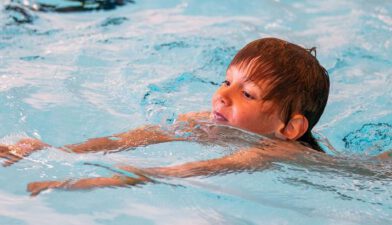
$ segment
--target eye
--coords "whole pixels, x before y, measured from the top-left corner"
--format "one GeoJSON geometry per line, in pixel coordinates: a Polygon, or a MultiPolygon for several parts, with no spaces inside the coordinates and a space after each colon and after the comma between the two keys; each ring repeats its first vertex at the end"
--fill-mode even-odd
{"type": "Polygon", "coordinates": [[[252,95],[245,91],[242,91],[243,94],[246,98],[251,99],[255,99],[252,95]]]}
{"type": "Polygon", "coordinates": [[[221,83],[224,84],[226,86],[230,86],[231,82],[230,84],[230,81],[226,80],[221,83]]]}

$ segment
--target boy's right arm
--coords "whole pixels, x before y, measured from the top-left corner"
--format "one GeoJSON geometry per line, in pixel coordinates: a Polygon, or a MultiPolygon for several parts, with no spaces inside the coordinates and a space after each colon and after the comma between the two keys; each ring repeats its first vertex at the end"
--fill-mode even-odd
{"type": "Polygon", "coordinates": [[[165,131],[158,126],[145,126],[130,131],[106,137],[96,138],[90,139],[82,143],[69,145],[66,145],[60,149],[62,149],[70,152],[79,153],[94,152],[116,150],[121,149],[125,149],[134,147],[143,146],[160,143],[174,141],[181,141],[185,139],[176,137],[172,134],[167,131],[165,131]]]}
{"type": "MultiPolygon", "coordinates": [[[[185,139],[177,137],[169,132],[162,129],[158,126],[145,126],[136,129],[106,137],[96,138],[90,139],[84,142],[76,144],[66,145],[58,149],[68,152],[79,153],[84,153],[104,151],[117,150],[165,142],[176,141],[182,141],[185,139]]],[[[2,166],[9,166],[36,151],[50,146],[37,139],[25,138],[13,145],[0,145],[0,158],[5,159],[2,166]]]]}
{"type": "MultiPolygon", "coordinates": [[[[103,151],[118,150],[166,142],[175,141],[183,141],[187,139],[180,137],[176,137],[173,131],[164,130],[158,126],[149,125],[151,126],[144,126],[136,129],[106,137],[97,138],[93,138],[81,143],[68,145],[58,148],[67,152],[82,153],[96,152],[103,151]]],[[[13,145],[0,145],[0,157],[6,160],[3,164],[3,166],[9,166],[27,156],[33,152],[51,146],[36,139],[26,138],[13,145]]],[[[186,114],[180,115],[177,119],[173,127],[174,128],[180,123],[185,123],[187,125],[179,129],[192,130],[198,119],[205,119],[209,117],[209,112],[192,112],[186,114]]]]}
{"type": "Polygon", "coordinates": [[[191,112],[189,113],[179,115],[172,127],[169,131],[163,129],[158,126],[151,125],[142,127],[122,133],[113,135],[108,137],[94,138],[78,144],[67,145],[61,148],[66,151],[79,153],[106,151],[129,148],[173,141],[184,141],[187,139],[183,137],[176,137],[173,130],[192,131],[193,127],[196,125],[198,120],[203,119],[208,119],[210,112],[191,112]],[[181,124],[185,126],[180,126],[181,124]]]}

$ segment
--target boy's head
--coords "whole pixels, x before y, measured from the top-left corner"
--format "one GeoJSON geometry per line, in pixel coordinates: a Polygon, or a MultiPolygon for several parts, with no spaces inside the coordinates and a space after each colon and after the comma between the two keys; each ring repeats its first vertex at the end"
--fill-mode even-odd
{"type": "Polygon", "coordinates": [[[308,50],[294,44],[274,38],[264,38],[252,42],[248,44],[238,52],[228,67],[226,80],[222,86],[215,94],[213,100],[213,115],[216,120],[264,135],[272,134],[277,137],[286,139],[304,141],[310,143],[307,139],[311,138],[311,130],[321,117],[327,102],[329,91],[329,80],[327,71],[321,66],[315,56],[308,50]]]}

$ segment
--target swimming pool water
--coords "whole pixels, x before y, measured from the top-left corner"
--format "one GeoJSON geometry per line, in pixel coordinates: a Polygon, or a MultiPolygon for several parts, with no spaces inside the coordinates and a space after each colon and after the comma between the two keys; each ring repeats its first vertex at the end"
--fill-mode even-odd
{"type": "MultiPolygon", "coordinates": [[[[27,184],[32,181],[113,175],[111,171],[84,163],[107,165],[120,163],[142,166],[174,165],[178,163],[217,157],[227,154],[238,146],[207,146],[194,143],[165,143],[117,153],[74,155],[51,149],[38,152],[10,167],[0,169],[0,224],[392,224],[392,186],[391,161],[380,162],[368,158],[392,148],[392,3],[387,1],[330,1],[326,2],[302,1],[200,1],[184,0],[156,1],[142,0],[107,11],[95,11],[84,13],[70,13],[36,12],[26,9],[29,17],[6,7],[12,3],[6,1],[0,2],[0,131],[1,143],[11,143],[25,136],[35,137],[56,146],[83,141],[89,138],[108,135],[128,130],[147,123],[169,124],[178,114],[193,111],[209,110],[212,93],[224,79],[225,70],[233,55],[246,43],[259,37],[274,36],[308,47],[317,46],[317,57],[329,72],[331,80],[331,93],[325,113],[315,129],[321,138],[327,138],[336,150],[326,149],[333,158],[327,162],[322,158],[304,156],[303,160],[290,163],[277,162],[265,170],[252,173],[238,173],[218,176],[165,180],[161,183],[127,188],[108,188],[89,191],[48,191],[32,199],[25,190],[27,184]]],[[[67,5],[71,3],[59,0],[53,2],[67,5]]]]}

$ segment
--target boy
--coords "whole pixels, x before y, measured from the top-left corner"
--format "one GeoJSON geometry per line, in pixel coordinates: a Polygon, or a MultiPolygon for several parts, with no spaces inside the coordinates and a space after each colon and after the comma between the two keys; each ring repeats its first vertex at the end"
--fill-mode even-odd
{"type": "MultiPolygon", "coordinates": [[[[274,38],[265,38],[251,42],[238,52],[228,67],[226,79],[213,96],[211,112],[197,113],[188,113],[179,117],[177,121],[188,122],[188,129],[192,130],[198,120],[209,119],[218,124],[226,125],[238,128],[270,138],[279,144],[266,147],[254,147],[240,150],[230,155],[216,159],[188,163],[176,166],[139,169],[128,166],[120,168],[132,172],[140,176],[136,178],[116,175],[112,177],[100,178],[90,178],[73,181],[58,181],[36,182],[29,184],[28,189],[34,196],[47,188],[73,189],[86,189],[95,187],[132,185],[152,181],[148,176],[165,176],[184,177],[206,175],[210,175],[218,173],[243,170],[253,170],[265,166],[269,161],[279,159],[288,159],[314,150],[322,152],[322,150],[311,134],[312,129],[318,121],[326,105],[329,92],[329,79],[327,71],[321,66],[311,51],[294,44],[274,38]]],[[[186,141],[188,138],[178,137],[171,131],[163,130],[156,126],[148,126],[107,137],[91,139],[83,143],[64,146],[62,150],[78,153],[105,151],[128,148],[170,141],[186,141]]],[[[5,164],[9,165],[21,159],[34,151],[49,146],[37,140],[26,139],[12,146],[1,146],[0,151],[0,157],[7,159],[5,164]]]]}

